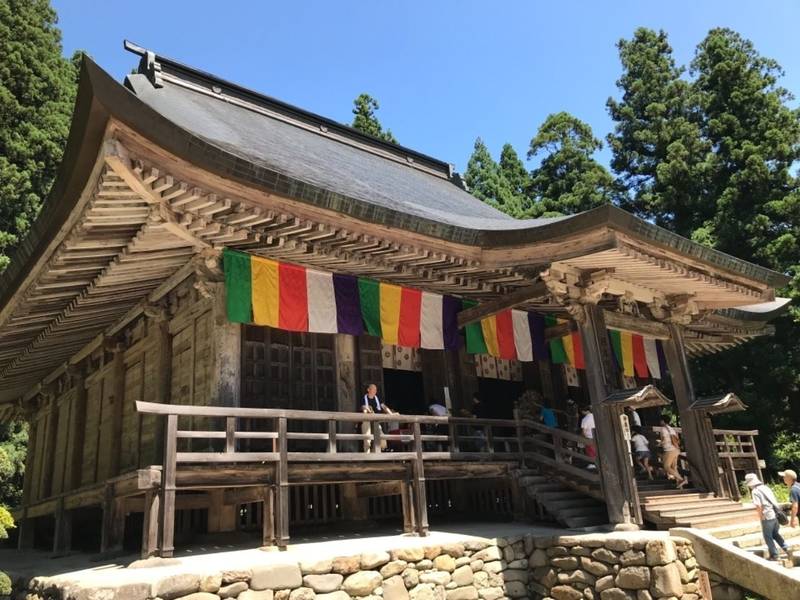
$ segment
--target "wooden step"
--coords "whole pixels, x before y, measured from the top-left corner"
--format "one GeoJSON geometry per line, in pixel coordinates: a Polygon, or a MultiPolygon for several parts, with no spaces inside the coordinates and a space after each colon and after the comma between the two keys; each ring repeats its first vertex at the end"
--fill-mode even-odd
{"type": "Polygon", "coordinates": [[[532,485],[546,484],[551,482],[551,479],[544,476],[538,475],[525,475],[518,478],[519,485],[526,487],[532,485]]]}
{"type": "Polygon", "coordinates": [[[562,524],[566,525],[567,527],[574,528],[592,527],[593,526],[608,524],[607,514],[602,516],[598,515],[569,517],[561,520],[562,524]]]}
{"type": "Polygon", "coordinates": [[[699,502],[719,499],[711,493],[695,492],[682,494],[673,494],[665,496],[650,496],[643,498],[643,505],[648,507],[653,506],[657,506],[690,502],[699,502]]]}
{"type": "Polygon", "coordinates": [[[540,499],[540,503],[548,508],[552,507],[554,511],[563,508],[578,508],[585,507],[589,508],[599,506],[604,506],[595,499],[580,495],[574,495],[570,497],[558,499],[549,500],[540,499]]]}
{"type": "Polygon", "coordinates": [[[607,511],[606,506],[596,505],[591,507],[579,507],[556,509],[555,512],[557,519],[562,520],[569,518],[586,516],[587,517],[601,517],[607,521],[607,511]]]}
{"type": "Polygon", "coordinates": [[[562,491],[549,491],[538,493],[534,493],[535,497],[543,502],[562,500],[566,500],[578,498],[584,499],[588,497],[584,494],[571,489],[567,489],[562,491]]]}
{"type": "Polygon", "coordinates": [[[686,488],[682,489],[672,488],[673,489],[655,490],[650,490],[640,491],[639,494],[640,498],[645,498],[664,497],[684,494],[697,493],[702,493],[701,491],[695,488],[686,488]]]}
{"type": "Polygon", "coordinates": [[[734,512],[738,512],[742,510],[741,504],[733,502],[724,502],[719,504],[709,505],[701,503],[697,505],[687,508],[671,507],[665,510],[661,509],[651,512],[657,512],[661,517],[679,520],[685,517],[698,517],[719,515],[734,512]]]}
{"type": "Polygon", "coordinates": [[[701,517],[696,517],[682,518],[675,520],[675,526],[692,527],[703,529],[716,527],[726,525],[732,525],[738,523],[748,523],[754,521],[758,522],[758,517],[753,509],[744,509],[739,511],[726,513],[719,515],[709,515],[701,517]]]}
{"type": "Polygon", "coordinates": [[[537,494],[544,492],[558,492],[571,491],[569,488],[558,482],[548,482],[546,483],[539,483],[527,486],[526,485],[527,489],[533,490],[537,494]]]}

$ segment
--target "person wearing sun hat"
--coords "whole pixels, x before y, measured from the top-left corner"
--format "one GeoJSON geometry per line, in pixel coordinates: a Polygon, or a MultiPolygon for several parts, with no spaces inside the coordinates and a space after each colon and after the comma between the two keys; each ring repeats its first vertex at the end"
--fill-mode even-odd
{"type": "Polygon", "coordinates": [[[783,478],[784,482],[789,488],[789,496],[791,504],[790,527],[798,527],[798,509],[800,506],[800,483],[798,480],[797,473],[791,469],[787,469],[778,473],[783,478]]]}
{"type": "Polygon", "coordinates": [[[792,555],[788,546],[780,533],[780,527],[776,513],[777,500],[769,487],[763,484],[755,473],[748,473],[745,477],[745,482],[751,493],[751,500],[757,510],[761,524],[762,532],[769,554],[769,560],[776,561],[780,558],[776,542],[791,559],[792,555]]]}

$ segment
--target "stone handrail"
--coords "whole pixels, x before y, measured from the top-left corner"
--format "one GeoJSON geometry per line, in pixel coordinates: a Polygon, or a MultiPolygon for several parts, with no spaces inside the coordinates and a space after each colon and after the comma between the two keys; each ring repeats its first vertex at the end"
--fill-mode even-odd
{"type": "Polygon", "coordinates": [[[699,568],[712,572],[734,584],[769,599],[792,600],[800,600],[800,575],[784,568],[780,563],[767,561],[735,546],[717,539],[706,532],[691,528],[675,528],[670,530],[671,535],[688,539],[692,542],[699,568]]]}

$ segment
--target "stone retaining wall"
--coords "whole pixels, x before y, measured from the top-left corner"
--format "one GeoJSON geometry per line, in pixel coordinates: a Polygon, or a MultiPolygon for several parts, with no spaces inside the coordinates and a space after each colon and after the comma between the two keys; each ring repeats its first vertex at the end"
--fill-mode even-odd
{"type": "Polygon", "coordinates": [[[540,598],[555,600],[649,600],[654,597],[675,600],[695,600],[701,597],[698,588],[698,571],[691,543],[686,540],[652,532],[619,532],[608,534],[544,537],[527,536],[486,540],[472,538],[459,543],[419,546],[296,563],[276,564],[275,560],[247,568],[228,567],[206,575],[174,574],[128,584],[112,589],[88,588],[65,580],[37,578],[25,583],[17,598],[27,600],[69,599],[80,600],[143,600],[155,598],[166,600],[349,600],[494,600],[540,598]]]}

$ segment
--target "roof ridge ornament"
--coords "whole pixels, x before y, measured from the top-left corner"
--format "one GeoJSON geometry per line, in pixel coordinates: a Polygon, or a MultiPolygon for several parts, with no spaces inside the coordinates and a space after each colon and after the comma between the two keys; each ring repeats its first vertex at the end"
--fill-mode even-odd
{"type": "Polygon", "coordinates": [[[138,68],[138,73],[147,76],[151,83],[155,88],[159,88],[163,87],[163,83],[161,75],[162,70],[161,65],[156,59],[155,53],[133,43],[128,40],[124,40],[123,45],[125,50],[140,56],[140,60],[138,68]]]}

